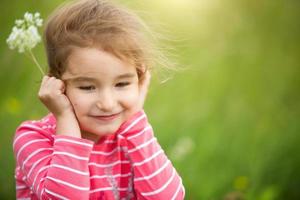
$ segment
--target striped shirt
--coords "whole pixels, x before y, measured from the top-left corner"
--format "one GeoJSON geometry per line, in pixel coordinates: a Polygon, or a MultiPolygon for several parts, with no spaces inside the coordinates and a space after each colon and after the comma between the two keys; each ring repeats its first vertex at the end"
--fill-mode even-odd
{"type": "Polygon", "coordinates": [[[16,161],[15,177],[16,181],[16,191],[17,199],[77,199],[81,200],[88,199],[112,200],[139,199],[168,200],[174,199],[179,200],[184,199],[184,188],[180,177],[160,146],[156,138],[154,137],[152,127],[148,122],[145,113],[142,111],[137,113],[127,121],[123,123],[116,133],[102,137],[99,141],[95,143],[89,140],[67,136],[55,134],[56,122],[54,116],[50,114],[38,121],[25,121],[17,128],[13,145],[16,161]]]}

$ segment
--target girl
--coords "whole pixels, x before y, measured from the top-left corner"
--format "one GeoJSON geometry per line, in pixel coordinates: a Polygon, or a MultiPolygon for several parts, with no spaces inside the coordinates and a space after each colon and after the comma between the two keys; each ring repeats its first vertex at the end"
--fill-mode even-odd
{"type": "Polygon", "coordinates": [[[161,148],[142,108],[147,91],[150,77],[149,70],[151,63],[149,59],[149,45],[145,41],[141,29],[144,25],[135,15],[118,6],[106,1],[98,0],[78,0],[65,5],[56,10],[48,20],[44,34],[50,75],[43,78],[39,92],[39,98],[51,113],[38,121],[26,121],[19,126],[16,132],[13,145],[16,159],[16,187],[18,199],[140,199],[184,199],[184,188],[180,177],[161,148]]]}

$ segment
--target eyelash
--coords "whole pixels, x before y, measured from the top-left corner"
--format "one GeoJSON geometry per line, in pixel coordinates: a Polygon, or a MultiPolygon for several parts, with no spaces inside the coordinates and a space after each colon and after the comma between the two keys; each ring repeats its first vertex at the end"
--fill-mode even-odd
{"type": "Polygon", "coordinates": [[[125,87],[131,84],[129,83],[131,82],[122,82],[118,83],[114,86],[119,87],[125,87]]]}
{"type": "MultiPolygon", "coordinates": [[[[131,84],[129,83],[131,82],[119,82],[121,83],[118,83],[114,86],[118,87],[122,87],[120,88],[125,87],[131,84]]],[[[78,89],[85,90],[93,90],[96,88],[93,86],[81,86],[77,88],[80,88],[78,89]]]]}
{"type": "Polygon", "coordinates": [[[80,87],[79,88],[79,89],[84,90],[92,90],[96,88],[93,86],[82,86],[80,87]]]}

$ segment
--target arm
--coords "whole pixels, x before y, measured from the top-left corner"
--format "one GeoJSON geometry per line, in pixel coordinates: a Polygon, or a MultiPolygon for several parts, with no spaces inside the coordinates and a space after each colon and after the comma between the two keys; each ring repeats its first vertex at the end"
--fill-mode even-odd
{"type": "Polygon", "coordinates": [[[185,194],[181,179],[170,161],[165,154],[154,135],[151,125],[148,123],[147,118],[144,112],[140,111],[142,109],[150,81],[150,74],[147,70],[140,82],[140,99],[133,113],[137,112],[134,116],[122,125],[119,130],[118,136],[124,148],[127,149],[127,155],[132,165],[134,177],[133,184],[137,199],[146,200],[154,199],[155,200],[159,199],[182,200],[185,194]]]}
{"type": "Polygon", "coordinates": [[[65,94],[65,85],[63,81],[54,77],[44,76],[42,82],[39,92],[38,96],[41,101],[56,118],[57,120],[57,128],[56,134],[70,136],[74,137],[81,138],[81,134],[79,126],[71,103],[68,98],[65,94]]]}
{"type": "MultiPolygon", "coordinates": [[[[89,179],[88,160],[92,149],[93,143],[89,141],[82,139],[78,123],[70,103],[67,97],[64,93],[65,87],[62,81],[53,77],[44,76],[39,93],[39,98],[49,110],[56,117],[56,134],[53,136],[51,132],[45,128],[49,125],[44,121],[31,123],[27,122],[20,126],[17,131],[14,142],[14,150],[18,166],[15,174],[23,177],[16,177],[17,181],[24,179],[28,189],[42,199],[47,199],[51,198],[60,199],[87,199],[89,195],[89,179]]],[[[16,196],[21,196],[20,193],[16,196]]]]}
{"type": "Polygon", "coordinates": [[[14,141],[14,151],[17,163],[16,178],[18,180],[23,180],[26,185],[19,185],[17,192],[17,198],[29,198],[23,195],[25,189],[29,190],[41,199],[88,199],[90,182],[89,177],[88,160],[92,149],[93,143],[86,140],[68,136],[60,135],[54,135],[54,137],[48,132],[36,123],[32,123],[26,122],[17,129],[14,141]]]}
{"type": "Polygon", "coordinates": [[[180,177],[173,166],[171,162],[167,157],[155,137],[154,137],[152,128],[148,122],[146,115],[141,111],[128,126],[135,125],[130,128],[130,130],[121,132],[122,137],[124,137],[126,142],[125,141],[128,151],[128,156],[132,163],[134,176],[134,189],[138,199],[180,199],[184,199],[184,188],[180,177]]]}

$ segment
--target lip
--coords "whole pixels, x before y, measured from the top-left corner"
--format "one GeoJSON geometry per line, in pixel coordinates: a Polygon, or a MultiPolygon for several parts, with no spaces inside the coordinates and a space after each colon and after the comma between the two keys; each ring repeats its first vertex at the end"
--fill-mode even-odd
{"type": "Polygon", "coordinates": [[[120,114],[121,112],[118,113],[106,115],[102,115],[92,116],[94,118],[98,120],[107,122],[115,120],[120,114]]]}

